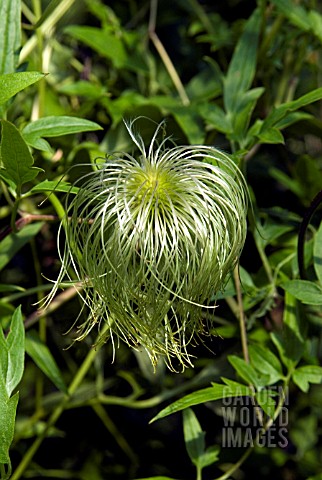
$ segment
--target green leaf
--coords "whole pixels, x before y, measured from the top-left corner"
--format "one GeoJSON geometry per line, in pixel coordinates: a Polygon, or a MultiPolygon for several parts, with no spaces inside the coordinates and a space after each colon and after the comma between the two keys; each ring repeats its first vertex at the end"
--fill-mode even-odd
{"type": "Polygon", "coordinates": [[[267,384],[268,377],[264,375],[259,375],[251,364],[247,363],[244,359],[234,355],[228,355],[228,359],[238,374],[246,383],[259,387],[263,386],[267,384]]]}
{"type": "Polygon", "coordinates": [[[257,51],[258,41],[261,24],[260,9],[255,9],[253,13],[246,23],[244,31],[238,42],[228,69],[227,75],[224,81],[224,90],[223,94],[224,104],[226,112],[233,116],[238,111],[239,105],[242,100],[244,94],[250,87],[253,81],[256,69],[257,51]]]}
{"type": "Polygon", "coordinates": [[[45,75],[43,73],[35,72],[20,72],[16,73],[11,73],[0,75],[0,104],[4,103],[20,91],[42,79],[45,75]]]}
{"type": "Polygon", "coordinates": [[[284,282],[281,287],[303,303],[311,305],[322,305],[322,287],[317,284],[307,280],[289,280],[291,281],[284,282]]]}
{"type": "Polygon", "coordinates": [[[208,104],[202,104],[199,108],[199,112],[206,122],[208,124],[213,127],[218,131],[227,134],[232,133],[232,125],[225,113],[220,107],[215,104],[206,103],[208,104]]]}
{"type": "Polygon", "coordinates": [[[26,351],[36,364],[49,379],[53,382],[56,387],[64,393],[68,394],[68,391],[60,371],[55,360],[47,346],[43,343],[41,341],[38,335],[35,331],[30,331],[26,336],[26,351]]]}
{"type": "Polygon", "coordinates": [[[185,409],[189,407],[210,401],[218,400],[224,398],[230,397],[253,396],[252,390],[247,386],[231,381],[226,384],[227,385],[213,383],[212,386],[189,394],[169,405],[156,415],[150,422],[151,423],[156,420],[185,409]]]}
{"type": "Polygon", "coordinates": [[[81,118],[69,116],[47,116],[28,124],[21,132],[26,142],[38,148],[41,146],[37,142],[44,137],[55,137],[69,134],[73,134],[88,131],[93,131],[103,129],[97,123],[81,118]]]}
{"type": "Polygon", "coordinates": [[[1,0],[0,5],[0,19],[1,17],[0,26],[0,74],[11,73],[15,71],[18,60],[18,52],[21,45],[21,27],[20,23],[21,13],[21,0],[1,0]]]}
{"type": "Polygon", "coordinates": [[[295,111],[307,105],[317,101],[322,98],[322,87],[310,92],[295,100],[283,104],[278,107],[274,108],[270,114],[266,118],[262,124],[260,134],[264,133],[271,128],[275,126],[291,112],[295,111]]]}
{"type": "Polygon", "coordinates": [[[75,193],[75,194],[79,191],[79,187],[73,187],[70,183],[62,181],[59,182],[55,181],[44,180],[44,181],[39,183],[32,188],[28,193],[30,194],[42,192],[62,192],[75,193]]]}
{"type": "Polygon", "coordinates": [[[66,27],[64,31],[76,39],[87,45],[104,57],[109,59],[115,66],[118,69],[126,68],[132,70],[147,73],[147,68],[142,56],[139,51],[138,45],[140,38],[134,31],[134,38],[133,47],[129,49],[124,35],[116,35],[112,26],[105,26],[105,28],[99,28],[88,26],[81,26],[74,25],[66,27]],[[135,44],[137,48],[134,48],[135,44]]]}
{"type": "Polygon", "coordinates": [[[276,392],[268,390],[269,389],[263,389],[258,392],[255,395],[256,400],[258,404],[269,417],[273,418],[276,408],[276,403],[274,399],[273,398],[276,394],[276,392]]]}
{"type": "Polygon", "coordinates": [[[257,136],[261,143],[276,144],[283,144],[284,142],[284,138],[282,134],[278,128],[274,127],[270,127],[265,130],[260,132],[257,136]]]}
{"type": "Polygon", "coordinates": [[[288,19],[292,23],[296,26],[305,31],[310,30],[310,23],[308,19],[307,13],[305,9],[299,5],[295,4],[292,0],[271,0],[278,8],[288,19]]]}
{"type": "Polygon", "coordinates": [[[306,393],[309,389],[309,383],[319,384],[322,383],[322,367],[314,365],[308,365],[297,368],[292,374],[292,378],[294,382],[302,391],[306,393]]]}
{"type": "Polygon", "coordinates": [[[314,243],[313,253],[314,269],[320,284],[322,287],[322,221],[317,232],[315,236],[314,243]]]}
{"type": "Polygon", "coordinates": [[[214,463],[219,460],[220,447],[216,445],[215,445],[208,447],[200,458],[199,461],[201,469],[202,468],[206,467],[213,464],[214,463]]]}
{"type": "Polygon", "coordinates": [[[19,396],[18,392],[10,398],[6,397],[5,389],[3,389],[0,381],[0,464],[10,464],[9,449],[14,437],[14,432],[16,412],[19,396]]]}
{"type": "Polygon", "coordinates": [[[271,338],[278,351],[280,357],[283,363],[289,370],[293,370],[294,367],[302,357],[304,348],[303,327],[301,322],[301,318],[298,311],[295,298],[288,291],[285,296],[284,312],[283,317],[283,329],[281,333],[276,333],[278,332],[271,333],[271,338]]]}
{"type": "Polygon", "coordinates": [[[21,230],[16,233],[12,233],[6,236],[0,243],[0,270],[4,268],[19,250],[33,238],[37,235],[43,225],[42,221],[27,225],[21,230]]]}
{"type": "Polygon", "coordinates": [[[1,328],[0,329],[0,372],[3,386],[5,387],[7,397],[10,398],[13,391],[21,380],[24,368],[25,337],[24,326],[21,311],[21,307],[18,307],[15,311],[12,316],[9,334],[6,339],[1,328]]]}
{"type": "Polygon", "coordinates": [[[0,150],[2,165],[5,168],[1,168],[0,175],[5,181],[14,183],[17,191],[20,191],[22,185],[34,179],[42,169],[38,168],[32,166],[34,162],[32,156],[26,143],[22,137],[18,129],[11,123],[5,120],[1,120],[1,124],[2,128],[1,133],[1,150],[0,150]]]}
{"type": "Polygon", "coordinates": [[[201,428],[198,420],[192,409],[188,408],[183,411],[183,426],[185,443],[188,454],[193,464],[200,468],[200,459],[203,454],[205,450],[205,434],[201,428]]]}
{"type": "Polygon", "coordinates": [[[279,380],[283,379],[284,377],[281,364],[277,356],[270,350],[266,347],[259,345],[254,344],[249,346],[249,350],[250,360],[254,368],[261,373],[269,376],[269,382],[267,385],[276,383],[279,380]]]}
{"type": "Polygon", "coordinates": [[[288,19],[291,23],[299,28],[305,32],[310,31],[322,42],[322,16],[319,12],[314,10],[308,11],[300,5],[296,4],[290,0],[272,0],[273,2],[288,19]]]}
{"type": "Polygon", "coordinates": [[[81,80],[74,83],[63,85],[58,89],[59,92],[68,95],[78,96],[82,96],[88,99],[94,100],[99,98],[102,96],[107,94],[106,89],[100,85],[96,84],[86,81],[81,80]]]}

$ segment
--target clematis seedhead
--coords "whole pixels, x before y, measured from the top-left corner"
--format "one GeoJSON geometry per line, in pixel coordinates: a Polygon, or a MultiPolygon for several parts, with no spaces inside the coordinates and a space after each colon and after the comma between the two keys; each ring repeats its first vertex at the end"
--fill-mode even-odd
{"type": "Polygon", "coordinates": [[[64,230],[64,246],[61,252],[62,267],[54,291],[64,279],[82,285],[79,294],[89,310],[87,321],[78,327],[78,339],[83,339],[96,325],[107,321],[108,329],[105,340],[122,340],[135,349],[145,349],[155,366],[160,356],[165,358],[169,368],[175,368],[174,363],[185,367],[192,364],[191,346],[209,332],[205,311],[213,308],[217,294],[223,290],[232,271],[238,261],[245,241],[248,198],[246,183],[238,167],[228,155],[210,146],[176,146],[168,138],[158,139],[164,128],[164,122],[158,125],[148,148],[146,148],[132,121],[125,124],[138,155],[125,153],[109,155],[99,167],[76,182],[78,193],[67,194],[66,216],[60,231],[64,230]],[[71,267],[74,272],[73,279],[70,275],[71,267]]]}

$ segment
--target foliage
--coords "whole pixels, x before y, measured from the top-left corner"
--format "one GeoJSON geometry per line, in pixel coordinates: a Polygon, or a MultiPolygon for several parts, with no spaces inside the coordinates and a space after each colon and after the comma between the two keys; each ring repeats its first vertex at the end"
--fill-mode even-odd
{"type": "MultiPolygon", "coordinates": [[[[156,2],[85,0],[18,1],[2,0],[0,35],[0,112],[1,116],[0,213],[1,228],[0,247],[0,478],[158,479],[228,479],[240,475],[282,479],[319,479],[321,470],[321,425],[322,377],[321,356],[322,252],[321,193],[322,177],[320,57],[322,14],[316,1],[275,0],[213,2],[203,1],[156,2]],[[160,359],[154,372],[146,352],[109,339],[110,324],[97,315],[96,323],[81,344],[76,342],[79,333],[76,324],[86,323],[92,298],[81,294],[88,271],[77,270],[83,258],[83,245],[66,231],[67,244],[75,259],[64,264],[68,280],[44,308],[45,299],[59,275],[61,259],[57,247],[58,235],[64,243],[65,214],[73,209],[73,233],[82,225],[78,210],[91,197],[77,197],[87,181],[100,175],[106,159],[121,151],[124,158],[139,158],[124,121],[145,116],[154,121],[138,120],[141,154],[154,140],[155,124],[166,120],[166,129],[179,152],[203,152],[209,163],[209,151],[219,151],[220,158],[232,159],[245,176],[251,199],[246,242],[239,262],[227,284],[222,277],[219,291],[198,298],[216,304],[217,309],[198,309],[199,321],[212,326],[204,344],[185,346],[194,366],[179,374],[168,371],[160,359]]],[[[136,313],[140,298],[126,302],[127,291],[114,301],[126,315],[131,307],[136,313]]],[[[86,253],[92,262],[90,247],[102,247],[102,227],[98,221],[100,235],[88,239],[86,253]]],[[[89,273],[94,278],[107,256],[103,254],[89,273]]],[[[94,302],[102,301],[102,292],[98,290],[94,302]]],[[[135,256],[128,256],[124,274],[135,256]]],[[[181,280],[182,270],[170,287],[181,280]]],[[[245,238],[242,234],[238,254],[245,238]]]]}

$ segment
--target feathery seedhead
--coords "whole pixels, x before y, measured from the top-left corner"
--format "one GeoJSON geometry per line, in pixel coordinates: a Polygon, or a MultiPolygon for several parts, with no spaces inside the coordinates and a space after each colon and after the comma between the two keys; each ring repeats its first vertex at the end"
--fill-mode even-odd
{"type": "Polygon", "coordinates": [[[215,295],[223,290],[231,272],[238,260],[246,238],[247,188],[241,172],[229,156],[211,146],[166,146],[169,137],[158,143],[157,137],[164,123],[159,124],[146,151],[142,138],[134,131],[133,122],[124,123],[140,154],[136,157],[126,153],[109,156],[99,168],[77,181],[78,193],[71,199],[69,194],[67,200],[67,219],[63,222],[66,238],[62,259],[62,268],[56,287],[68,273],[71,266],[82,285],[80,294],[90,313],[86,322],[79,327],[79,339],[83,339],[98,322],[108,321],[110,336],[114,344],[115,337],[138,349],[145,348],[154,366],[161,355],[172,369],[172,359],[177,357],[183,368],[191,364],[191,354],[187,350],[188,345],[208,331],[204,321],[204,308],[214,308],[215,295]]]}

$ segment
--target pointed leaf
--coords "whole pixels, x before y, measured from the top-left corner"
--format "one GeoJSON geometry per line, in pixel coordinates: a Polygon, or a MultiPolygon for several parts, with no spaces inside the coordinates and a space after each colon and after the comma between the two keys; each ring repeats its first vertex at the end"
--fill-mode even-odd
{"type": "Polygon", "coordinates": [[[258,39],[261,26],[260,9],[256,9],[246,23],[244,31],[238,42],[228,69],[227,75],[224,81],[224,103],[226,112],[233,115],[237,111],[237,107],[242,98],[244,93],[249,89],[253,81],[256,69],[258,39]]]}
{"type": "Polygon", "coordinates": [[[6,353],[7,361],[6,363],[7,367],[5,374],[5,387],[9,398],[13,391],[19,383],[22,377],[24,369],[25,338],[25,331],[21,311],[21,307],[19,306],[14,313],[11,320],[10,330],[5,343],[5,351],[1,351],[1,360],[6,353]]]}
{"type": "Polygon", "coordinates": [[[67,394],[68,391],[58,366],[55,360],[47,346],[42,342],[36,332],[32,331],[26,335],[26,351],[36,364],[42,371],[54,384],[58,389],[67,394]]]}
{"type": "Polygon", "coordinates": [[[252,389],[244,385],[242,385],[236,382],[232,382],[226,385],[213,383],[212,386],[189,394],[169,405],[156,415],[150,422],[150,423],[156,420],[185,409],[189,407],[210,401],[218,400],[224,398],[230,397],[253,396],[252,389]]]}
{"type": "Polygon", "coordinates": [[[185,443],[188,454],[193,464],[200,467],[200,459],[203,454],[205,450],[205,434],[201,428],[198,420],[192,409],[188,408],[183,411],[183,426],[185,443]]]}
{"type": "Polygon", "coordinates": [[[11,123],[5,120],[1,120],[1,124],[2,128],[1,133],[1,159],[3,168],[0,171],[1,176],[7,181],[9,180],[15,184],[17,190],[20,190],[23,184],[34,179],[38,174],[41,169],[32,166],[34,162],[27,145],[17,128],[11,123]]]}
{"type": "Polygon", "coordinates": [[[307,366],[300,367],[295,370],[292,376],[294,382],[302,391],[306,393],[309,389],[309,383],[319,384],[322,383],[322,367],[315,365],[305,365],[307,366]]]}
{"type": "Polygon", "coordinates": [[[301,301],[302,303],[312,305],[322,305],[322,287],[317,284],[307,280],[292,280],[285,282],[281,285],[285,290],[291,294],[297,299],[301,301]]]}
{"type": "Polygon", "coordinates": [[[43,73],[35,72],[20,72],[16,73],[11,73],[0,75],[0,104],[4,103],[20,91],[42,79],[45,75],[43,73]]]}
{"type": "Polygon", "coordinates": [[[260,345],[253,344],[249,346],[249,350],[250,360],[254,368],[260,372],[269,376],[269,384],[273,384],[280,380],[284,378],[281,364],[279,360],[272,351],[267,348],[260,345]]]}
{"type": "Polygon", "coordinates": [[[322,98],[322,87],[312,91],[293,101],[285,103],[273,109],[272,111],[266,118],[262,124],[260,134],[265,132],[277,124],[283,119],[291,112],[295,111],[307,105],[317,101],[322,98]]]}
{"type": "Polygon", "coordinates": [[[77,187],[72,187],[70,183],[62,181],[59,182],[55,181],[44,180],[44,181],[39,183],[32,188],[29,193],[44,192],[65,192],[72,193],[76,194],[79,190],[79,188],[77,187]]]}
{"type": "Polygon", "coordinates": [[[10,398],[7,397],[3,388],[0,381],[0,464],[10,464],[9,449],[14,437],[14,431],[16,412],[19,396],[18,392],[10,398]]]}
{"type": "Polygon", "coordinates": [[[201,469],[202,468],[209,466],[216,462],[219,459],[220,447],[216,445],[207,448],[206,450],[200,458],[199,461],[201,469]]]}
{"type": "Polygon", "coordinates": [[[96,123],[82,118],[69,116],[47,116],[30,123],[21,131],[24,138],[29,138],[54,137],[88,131],[102,130],[102,127],[96,123]]]}
{"type": "Polygon", "coordinates": [[[271,334],[271,338],[278,351],[280,357],[285,366],[291,371],[301,358],[303,354],[304,348],[303,327],[301,322],[301,318],[298,311],[295,297],[286,291],[283,319],[283,329],[281,333],[275,332],[271,334]]]}
{"type": "Polygon", "coordinates": [[[244,359],[234,355],[228,355],[228,359],[238,374],[246,383],[259,387],[266,385],[268,380],[268,376],[263,375],[259,375],[255,370],[251,364],[247,363],[244,359]]]}

